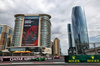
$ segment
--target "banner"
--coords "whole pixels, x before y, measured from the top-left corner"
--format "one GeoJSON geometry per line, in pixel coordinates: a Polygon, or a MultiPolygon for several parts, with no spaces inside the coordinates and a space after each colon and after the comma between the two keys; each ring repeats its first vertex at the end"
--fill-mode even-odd
{"type": "Polygon", "coordinates": [[[72,63],[85,63],[83,62],[90,63],[99,63],[100,61],[100,55],[69,55],[64,57],[65,61],[65,62],[72,63]]]}
{"type": "Polygon", "coordinates": [[[7,61],[29,61],[31,59],[44,58],[46,59],[44,60],[53,60],[53,58],[41,56],[42,57],[30,56],[1,56],[0,58],[0,62],[7,61]]]}
{"type": "Polygon", "coordinates": [[[39,17],[25,17],[24,22],[23,32],[22,41],[22,46],[38,46],[38,29],[39,21],[39,17]]]}

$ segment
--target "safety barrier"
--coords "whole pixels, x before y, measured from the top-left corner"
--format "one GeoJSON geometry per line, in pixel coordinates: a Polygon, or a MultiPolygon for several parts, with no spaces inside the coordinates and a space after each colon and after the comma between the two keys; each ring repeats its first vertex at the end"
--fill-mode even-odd
{"type": "MultiPolygon", "coordinates": [[[[0,61],[27,61],[34,58],[39,58],[35,56],[0,56],[0,61]]],[[[45,57],[45,60],[53,60],[53,59],[49,57],[45,57]]],[[[42,55],[41,58],[43,58],[42,55]]]]}

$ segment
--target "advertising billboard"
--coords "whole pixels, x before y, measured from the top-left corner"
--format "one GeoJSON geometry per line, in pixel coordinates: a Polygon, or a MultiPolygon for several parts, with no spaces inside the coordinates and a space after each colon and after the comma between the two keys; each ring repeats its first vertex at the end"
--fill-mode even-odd
{"type": "Polygon", "coordinates": [[[37,17],[26,17],[25,16],[24,21],[23,33],[22,38],[22,46],[38,46],[38,31],[39,21],[39,17],[35,16],[37,17]]]}
{"type": "Polygon", "coordinates": [[[65,62],[68,63],[100,63],[100,55],[66,55],[68,56],[64,56],[65,62]]]}

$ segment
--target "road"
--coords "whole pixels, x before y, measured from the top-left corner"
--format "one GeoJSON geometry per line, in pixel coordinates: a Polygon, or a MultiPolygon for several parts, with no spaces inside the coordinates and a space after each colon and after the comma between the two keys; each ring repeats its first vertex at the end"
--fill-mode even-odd
{"type": "Polygon", "coordinates": [[[60,57],[60,59],[59,59],[47,60],[44,62],[64,62],[64,57],[60,57]]]}
{"type": "Polygon", "coordinates": [[[70,65],[72,64],[65,64],[67,65],[63,64],[65,65],[60,64],[62,65],[58,64],[60,65],[54,65],[56,64],[52,65],[48,64],[50,65],[46,64],[48,65],[42,65],[44,64],[40,65],[36,64],[38,65],[30,64],[26,65],[28,64],[20,64],[14,65],[16,64],[12,65],[0,65],[1,66],[100,66],[100,64],[76,64],[72,65],[74,64],[70,65]]]}
{"type": "MultiPolygon", "coordinates": [[[[61,59],[50,59],[43,61],[23,61],[26,62],[64,62],[64,57],[59,58],[61,59]]],[[[8,63],[8,62],[12,62],[10,61],[2,61],[8,63]]],[[[24,62],[22,61],[13,61],[16,62],[24,62]]],[[[2,63],[1,61],[0,63],[2,63]]]]}
{"type": "Polygon", "coordinates": [[[60,59],[56,59],[43,61],[30,61],[32,62],[28,61],[29,62],[25,61],[20,61],[16,62],[18,61],[14,62],[10,62],[6,61],[7,62],[2,62],[1,61],[0,66],[100,66],[100,63],[66,63],[64,62],[64,58],[62,56],[60,59]]]}

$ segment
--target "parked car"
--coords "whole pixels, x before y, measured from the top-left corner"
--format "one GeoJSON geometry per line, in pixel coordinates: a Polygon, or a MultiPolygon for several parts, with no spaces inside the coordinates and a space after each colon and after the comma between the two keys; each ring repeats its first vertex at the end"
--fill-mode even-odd
{"type": "Polygon", "coordinates": [[[41,58],[39,57],[37,58],[29,59],[29,61],[45,61],[45,58],[41,58]]]}

